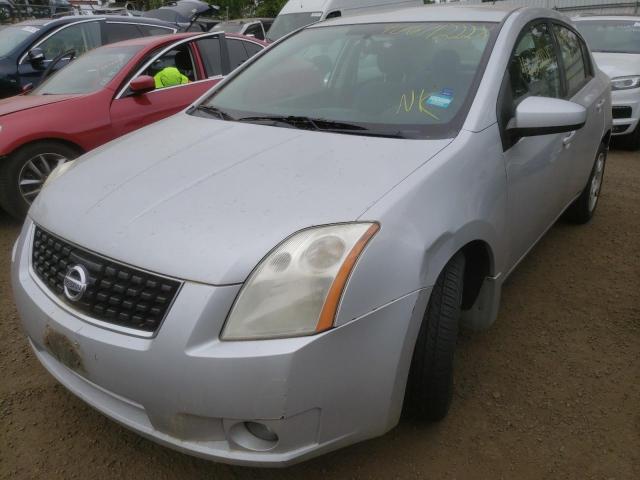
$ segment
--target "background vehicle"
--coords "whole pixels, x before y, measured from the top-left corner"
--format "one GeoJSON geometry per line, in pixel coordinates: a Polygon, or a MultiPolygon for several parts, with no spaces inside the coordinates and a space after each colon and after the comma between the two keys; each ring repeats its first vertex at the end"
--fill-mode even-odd
{"type": "Polygon", "coordinates": [[[164,20],[178,25],[180,31],[208,31],[221,20],[210,18],[218,13],[219,7],[207,3],[199,0],[178,0],[180,1],[170,3],[162,7],[144,12],[144,16],[164,20]]]}
{"type": "Polygon", "coordinates": [[[0,99],[19,94],[26,85],[37,85],[42,75],[53,60],[62,55],[56,65],[56,69],[62,68],[69,60],[63,55],[72,49],[76,56],[99,46],[132,38],[175,33],[177,26],[154,19],[110,16],[106,17],[76,17],[72,16],[51,20],[32,20],[8,26],[0,30],[0,99]]]}
{"type": "Polygon", "coordinates": [[[31,202],[39,192],[49,173],[58,165],[117,137],[168,116],[184,108],[200,96],[238,65],[264,48],[264,44],[251,38],[217,33],[200,34],[186,34],[136,39],[99,48],[84,55],[46,81],[32,93],[0,101],[0,123],[2,130],[0,137],[0,206],[16,217],[23,217],[31,202]],[[174,67],[188,79],[189,83],[158,89],[154,80],[164,69],[174,67]]]}
{"type": "Polygon", "coordinates": [[[274,41],[297,29],[313,23],[327,19],[353,14],[361,14],[373,9],[423,5],[423,0],[289,0],[278,14],[267,34],[267,41],[274,41]]]}
{"type": "Polygon", "coordinates": [[[545,9],[422,7],[335,19],[304,28],[249,61],[190,108],[62,167],[35,201],[14,252],[13,290],[26,334],[38,359],[57,379],[91,405],[134,430],[165,445],[206,458],[252,465],[285,465],[385,433],[396,424],[403,409],[424,420],[437,420],[446,416],[453,394],[453,369],[459,324],[487,329],[496,319],[503,282],[561,214],[578,223],[587,223],[596,211],[611,131],[609,78],[594,67],[586,44],[561,14],[545,9]]]}
{"type": "Polygon", "coordinates": [[[222,31],[230,33],[237,33],[243,35],[252,36],[263,41],[272,24],[274,19],[270,18],[248,18],[246,19],[240,19],[221,22],[212,28],[211,31],[222,31]]]}
{"type": "Polygon", "coordinates": [[[15,7],[11,0],[0,0],[0,25],[4,23],[8,23],[15,15],[15,7]]]}
{"type": "Polygon", "coordinates": [[[627,142],[630,147],[635,149],[640,148],[640,16],[586,16],[573,19],[578,29],[585,38],[590,47],[599,68],[607,74],[612,80],[613,128],[613,135],[623,136],[622,140],[627,142]]]}

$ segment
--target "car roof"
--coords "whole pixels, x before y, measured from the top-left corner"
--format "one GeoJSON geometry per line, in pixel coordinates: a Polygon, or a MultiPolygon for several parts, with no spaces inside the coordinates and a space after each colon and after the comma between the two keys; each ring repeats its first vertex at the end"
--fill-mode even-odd
{"type": "Polygon", "coordinates": [[[162,26],[168,26],[176,28],[176,26],[168,22],[152,18],[144,17],[119,16],[113,15],[97,15],[95,16],[68,16],[55,19],[34,19],[20,22],[14,25],[21,26],[42,26],[53,27],[80,22],[84,22],[94,20],[104,20],[112,22],[125,23],[141,23],[162,26]]]}
{"type": "MultiPolygon", "coordinates": [[[[330,20],[331,24],[339,24],[374,23],[410,22],[433,22],[454,21],[477,22],[501,22],[514,11],[524,8],[516,6],[499,4],[495,5],[428,5],[400,8],[392,10],[381,10],[367,14],[346,16],[330,20]]],[[[313,27],[320,27],[328,22],[313,23],[313,27]]]]}
{"type": "Polygon", "coordinates": [[[596,21],[605,20],[621,20],[636,21],[640,21],[640,16],[634,15],[586,15],[584,16],[577,16],[572,18],[572,21],[576,22],[583,21],[591,21],[598,20],[596,21]]]}

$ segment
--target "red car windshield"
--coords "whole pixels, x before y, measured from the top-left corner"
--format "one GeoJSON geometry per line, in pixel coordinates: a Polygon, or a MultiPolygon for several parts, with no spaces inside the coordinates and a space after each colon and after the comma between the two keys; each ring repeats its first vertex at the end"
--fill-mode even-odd
{"type": "Polygon", "coordinates": [[[105,87],[125,66],[142,47],[138,46],[129,46],[125,47],[106,47],[88,52],[62,69],[47,80],[31,94],[37,95],[55,95],[86,94],[95,92],[105,87]]]}

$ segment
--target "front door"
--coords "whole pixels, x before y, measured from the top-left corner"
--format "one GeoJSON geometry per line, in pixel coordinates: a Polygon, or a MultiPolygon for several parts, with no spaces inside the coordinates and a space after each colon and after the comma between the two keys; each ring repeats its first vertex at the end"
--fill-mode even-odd
{"type": "Polygon", "coordinates": [[[111,107],[112,124],[118,136],[125,134],[178,112],[186,107],[213,86],[219,79],[208,79],[194,53],[192,42],[188,42],[177,45],[169,51],[155,58],[152,62],[140,75],[146,75],[154,78],[156,82],[155,90],[142,94],[134,94],[125,88],[122,94],[113,101],[111,107]]]}
{"type": "MultiPolygon", "coordinates": [[[[505,145],[504,157],[508,183],[508,211],[510,250],[510,267],[514,266],[526,253],[557,217],[564,201],[570,167],[565,156],[563,139],[568,134],[551,134],[539,136],[521,138],[514,143],[505,145]]],[[[509,71],[501,92],[503,107],[512,118],[519,101],[529,96],[563,98],[562,80],[553,37],[546,22],[528,25],[520,36],[509,62],[509,71]]]]}

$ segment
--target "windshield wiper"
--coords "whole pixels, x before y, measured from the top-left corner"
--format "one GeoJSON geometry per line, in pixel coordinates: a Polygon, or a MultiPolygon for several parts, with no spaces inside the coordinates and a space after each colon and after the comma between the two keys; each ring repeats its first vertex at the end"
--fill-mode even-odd
{"type": "Polygon", "coordinates": [[[208,105],[201,104],[192,108],[188,113],[192,113],[194,111],[199,111],[211,115],[218,117],[219,119],[232,121],[236,119],[224,111],[216,107],[208,105]]]}
{"type": "Polygon", "coordinates": [[[265,115],[263,116],[250,116],[238,118],[237,121],[250,123],[255,122],[266,122],[283,123],[291,126],[295,128],[310,130],[319,130],[319,129],[314,120],[303,116],[295,116],[291,115],[287,116],[279,115],[265,115]]]}
{"type": "Polygon", "coordinates": [[[255,116],[241,117],[236,121],[247,122],[265,122],[284,123],[295,128],[310,130],[316,130],[335,133],[394,138],[405,138],[401,132],[392,132],[374,131],[360,125],[344,122],[328,120],[320,118],[316,119],[303,116],[266,115],[262,116],[255,116]]]}

